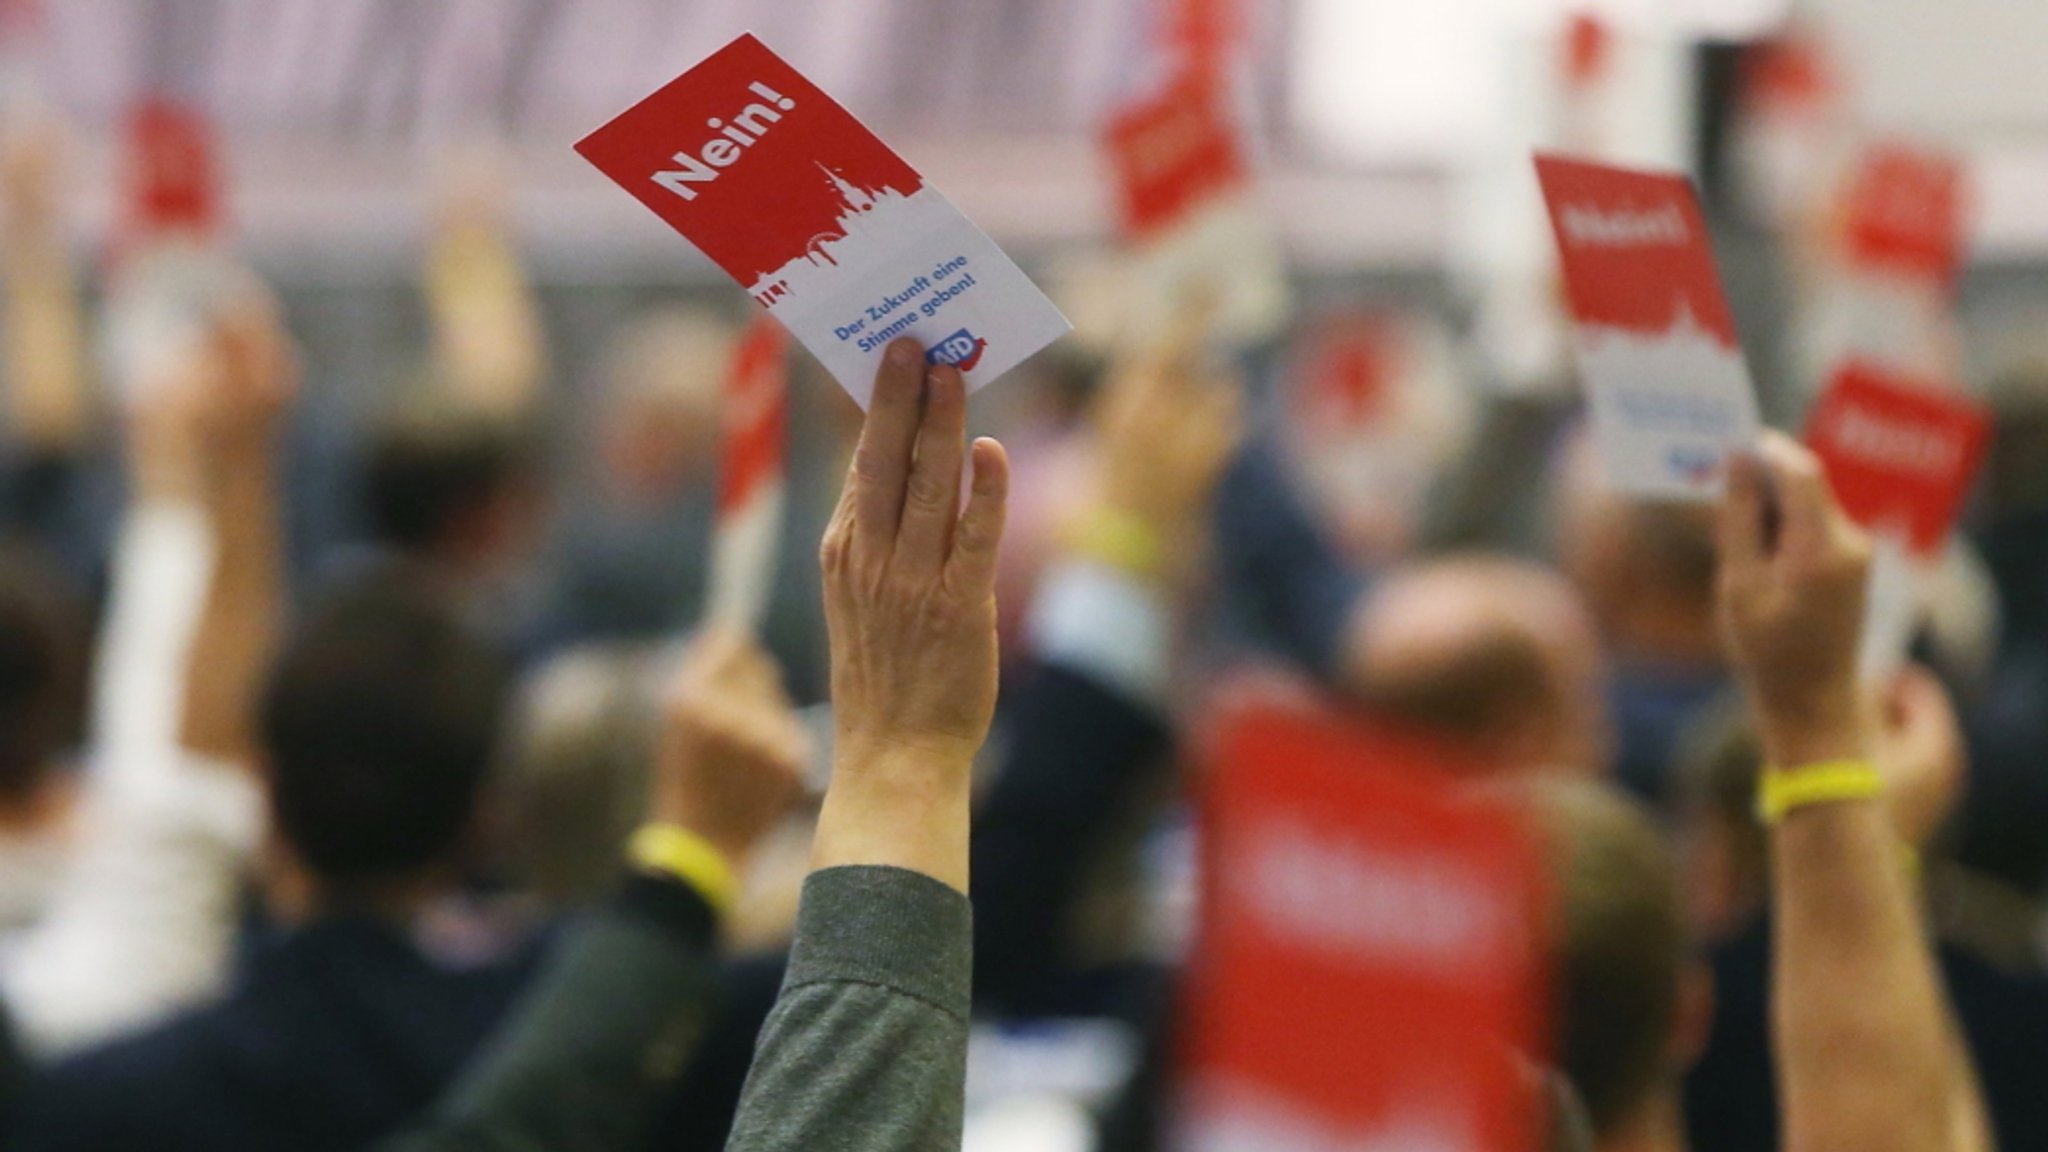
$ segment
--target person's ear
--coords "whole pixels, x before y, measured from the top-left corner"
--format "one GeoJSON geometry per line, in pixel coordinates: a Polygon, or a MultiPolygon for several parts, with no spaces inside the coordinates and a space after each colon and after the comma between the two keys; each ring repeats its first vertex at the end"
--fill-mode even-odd
{"type": "Polygon", "coordinates": [[[1703,1055],[1710,1040],[1715,1012],[1714,982],[1711,968],[1704,960],[1693,958],[1687,961],[1680,977],[1676,1024],[1673,1033],[1673,1065],[1682,1070],[1690,1070],[1703,1055]]]}

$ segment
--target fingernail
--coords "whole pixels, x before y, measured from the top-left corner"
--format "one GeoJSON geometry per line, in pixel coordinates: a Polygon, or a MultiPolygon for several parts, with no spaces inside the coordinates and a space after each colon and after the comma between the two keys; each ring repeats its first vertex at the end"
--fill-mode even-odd
{"type": "Polygon", "coordinates": [[[887,354],[889,362],[896,367],[907,367],[914,363],[917,356],[917,351],[913,342],[905,341],[899,341],[890,346],[887,354]]]}

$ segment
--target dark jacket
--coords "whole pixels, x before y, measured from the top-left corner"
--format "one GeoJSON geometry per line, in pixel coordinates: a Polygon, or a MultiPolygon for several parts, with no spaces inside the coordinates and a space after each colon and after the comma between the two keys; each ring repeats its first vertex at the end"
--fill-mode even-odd
{"type": "Polygon", "coordinates": [[[428,1120],[378,1148],[382,1152],[633,1152],[644,1147],[655,1105],[683,1068],[710,1017],[715,923],[711,909],[695,892],[680,883],[648,877],[629,880],[612,902],[597,912],[570,938],[505,1028],[428,1120]]]}
{"type": "Polygon", "coordinates": [[[295,931],[256,949],[228,999],[129,1039],[73,1057],[42,1074],[28,1087],[10,1148],[28,1152],[276,1152],[350,1152],[388,1134],[438,1100],[506,1012],[532,970],[533,948],[484,964],[456,967],[432,959],[401,929],[368,917],[335,917],[295,931]]]}

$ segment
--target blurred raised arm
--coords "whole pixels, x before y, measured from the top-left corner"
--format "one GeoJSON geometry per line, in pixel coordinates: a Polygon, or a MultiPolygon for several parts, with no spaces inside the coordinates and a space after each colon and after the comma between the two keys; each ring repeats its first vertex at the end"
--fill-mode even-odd
{"type": "Polygon", "coordinates": [[[1769,825],[1774,910],[1773,1025],[1786,1147],[1792,1152],[1883,1152],[1965,1147],[1975,1091],[1958,1088],[1947,1007],[1912,892],[1907,855],[1886,802],[1873,721],[1857,682],[1856,658],[1871,547],[1836,503],[1815,457],[1788,439],[1771,434],[1757,457],[1737,460],[1720,513],[1720,596],[1724,633],[1764,746],[1767,767],[1759,805],[1769,825]]]}

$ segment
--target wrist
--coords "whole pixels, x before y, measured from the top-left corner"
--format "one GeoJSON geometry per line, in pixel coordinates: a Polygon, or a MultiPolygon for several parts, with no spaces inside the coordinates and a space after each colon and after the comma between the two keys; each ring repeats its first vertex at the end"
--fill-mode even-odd
{"type": "Polygon", "coordinates": [[[1149,579],[1159,577],[1165,565],[1167,535],[1158,517],[1131,510],[1130,505],[1106,499],[1084,509],[1064,527],[1064,543],[1073,556],[1103,563],[1141,578],[1149,579]]]}
{"type": "Polygon", "coordinates": [[[908,804],[928,799],[943,800],[971,786],[972,769],[979,743],[953,739],[911,740],[883,740],[840,732],[835,741],[832,787],[857,790],[866,793],[896,796],[908,804]]]}
{"type": "Polygon", "coordinates": [[[680,881],[694,889],[719,916],[727,915],[736,902],[740,891],[739,860],[710,840],[684,825],[657,820],[639,828],[628,842],[627,856],[635,870],[680,881]]]}
{"type": "Polygon", "coordinates": [[[1862,704],[1853,688],[1810,698],[1795,707],[1758,707],[1758,734],[1767,762],[1790,770],[1802,765],[1863,758],[1868,754],[1869,744],[1862,704]]]}

